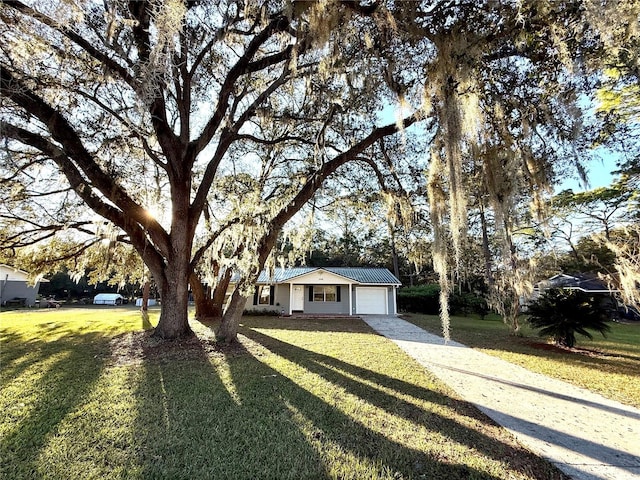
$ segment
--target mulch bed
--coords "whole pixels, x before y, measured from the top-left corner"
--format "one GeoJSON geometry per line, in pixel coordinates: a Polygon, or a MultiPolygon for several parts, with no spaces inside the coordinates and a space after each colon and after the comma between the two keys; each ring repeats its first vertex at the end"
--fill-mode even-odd
{"type": "Polygon", "coordinates": [[[548,351],[553,353],[566,354],[572,354],[603,358],[610,356],[613,356],[597,350],[577,347],[570,348],[554,344],[540,342],[528,340],[523,340],[523,343],[534,349],[548,351]]]}

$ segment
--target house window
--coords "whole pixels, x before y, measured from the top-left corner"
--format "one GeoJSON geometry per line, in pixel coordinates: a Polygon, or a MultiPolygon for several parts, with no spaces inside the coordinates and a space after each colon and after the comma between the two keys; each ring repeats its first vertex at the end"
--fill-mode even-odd
{"type": "Polygon", "coordinates": [[[328,285],[323,286],[313,286],[313,302],[337,302],[336,286],[328,285]]]}
{"type": "Polygon", "coordinates": [[[273,292],[273,286],[265,285],[261,285],[256,287],[256,292],[254,298],[254,305],[273,305],[273,298],[272,300],[273,292]]]}

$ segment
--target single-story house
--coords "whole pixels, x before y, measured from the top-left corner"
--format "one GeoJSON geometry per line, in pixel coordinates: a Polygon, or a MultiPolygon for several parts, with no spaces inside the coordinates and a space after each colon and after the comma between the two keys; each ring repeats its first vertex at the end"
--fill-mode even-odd
{"type": "Polygon", "coordinates": [[[29,273],[4,264],[0,264],[0,305],[5,306],[35,306],[40,284],[48,281],[44,279],[36,279],[35,284],[30,284],[29,277],[29,273]]]}
{"type": "Polygon", "coordinates": [[[94,305],[122,305],[124,302],[124,298],[122,295],[115,293],[100,293],[95,296],[93,302],[94,305]]]}
{"type": "Polygon", "coordinates": [[[282,314],[289,315],[296,313],[315,314],[340,314],[344,315],[365,314],[397,314],[396,290],[402,283],[386,268],[329,267],[294,267],[274,270],[272,274],[263,271],[259,276],[253,297],[247,300],[246,310],[277,311],[282,314]]]}
{"type": "Polygon", "coordinates": [[[612,288],[595,275],[591,274],[575,273],[577,274],[559,274],[536,283],[529,298],[520,298],[521,309],[526,312],[528,304],[538,299],[546,290],[551,289],[579,290],[586,293],[597,294],[612,298],[619,293],[619,290],[612,288]]]}
{"type": "Polygon", "coordinates": [[[599,278],[594,275],[578,273],[579,274],[559,274],[537,283],[534,289],[534,299],[548,289],[555,288],[570,290],[577,290],[588,293],[613,295],[620,292],[616,289],[612,288],[599,278]]]}
{"type": "MultiPolygon", "coordinates": [[[[534,288],[529,302],[534,301],[542,295],[547,289],[555,288],[569,290],[576,290],[595,295],[602,295],[602,306],[610,311],[613,320],[627,320],[640,321],[640,311],[634,306],[624,304],[620,298],[620,291],[612,287],[595,275],[578,273],[579,274],[559,274],[537,283],[534,288]]],[[[522,302],[523,311],[526,311],[527,302],[522,302]]]]}

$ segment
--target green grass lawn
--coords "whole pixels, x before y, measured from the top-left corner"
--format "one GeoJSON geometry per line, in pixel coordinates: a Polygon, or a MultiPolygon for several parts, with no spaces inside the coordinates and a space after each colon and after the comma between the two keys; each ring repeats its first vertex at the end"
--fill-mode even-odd
{"type": "MultiPolygon", "coordinates": [[[[571,351],[554,347],[546,339],[538,337],[523,320],[521,336],[510,335],[508,328],[498,317],[490,316],[483,320],[471,317],[451,317],[451,337],[455,340],[524,367],[530,370],[561,379],[599,393],[606,397],[640,408],[640,324],[622,324],[610,322],[611,331],[605,339],[598,333],[593,333],[593,340],[578,335],[576,348],[571,351]]],[[[407,320],[433,333],[441,334],[440,317],[420,314],[410,314],[402,316],[407,320]]]]}
{"type": "Polygon", "coordinates": [[[170,343],[158,343],[144,331],[157,321],[157,310],[145,319],[132,307],[0,312],[0,412],[0,478],[13,479],[326,479],[553,479],[565,478],[549,464],[520,447],[509,434],[457,397],[392,343],[373,333],[361,320],[297,320],[256,317],[243,319],[239,346],[220,351],[208,326],[192,322],[199,338],[170,343]]]}

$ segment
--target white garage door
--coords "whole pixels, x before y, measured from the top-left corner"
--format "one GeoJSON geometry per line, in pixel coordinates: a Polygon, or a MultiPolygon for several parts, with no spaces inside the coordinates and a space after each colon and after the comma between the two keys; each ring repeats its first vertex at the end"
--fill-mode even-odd
{"type": "Polygon", "coordinates": [[[368,288],[361,287],[356,289],[356,314],[387,314],[387,289],[374,287],[368,288]]]}

